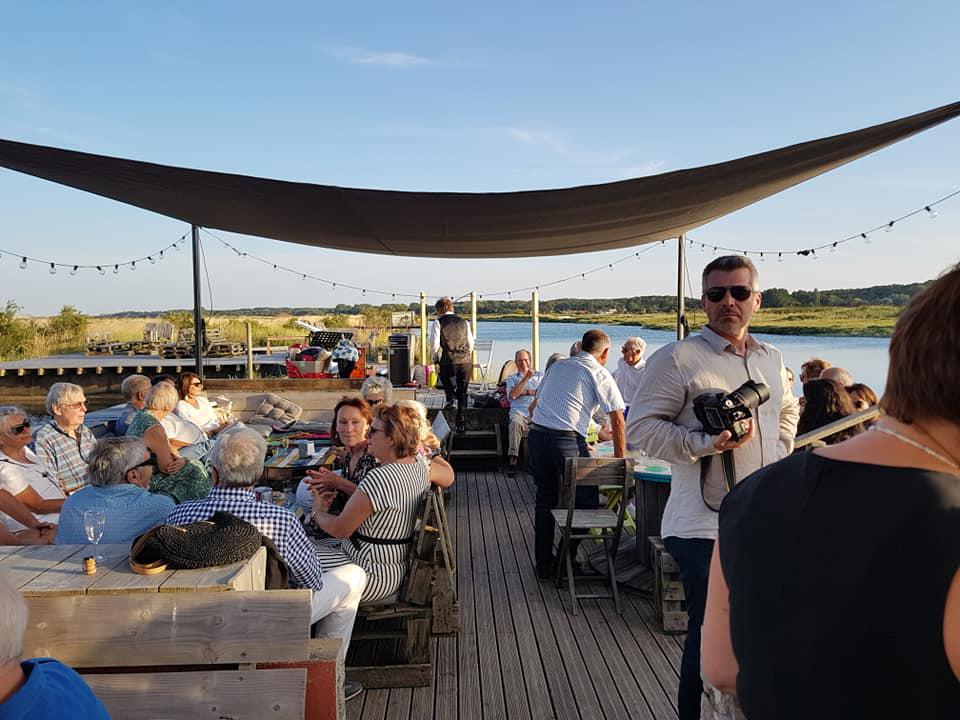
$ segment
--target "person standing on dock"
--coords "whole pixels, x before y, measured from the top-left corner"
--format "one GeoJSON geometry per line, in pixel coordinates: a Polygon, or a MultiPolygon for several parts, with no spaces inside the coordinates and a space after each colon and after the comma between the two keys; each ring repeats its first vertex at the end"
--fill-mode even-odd
{"type": "Polygon", "coordinates": [[[447,409],[452,407],[455,396],[457,405],[456,422],[456,430],[462,433],[465,429],[464,411],[467,403],[467,390],[473,366],[472,355],[474,344],[474,336],[469,322],[455,314],[452,298],[444,297],[437,301],[436,307],[437,320],[432,322],[429,331],[429,347],[433,357],[439,356],[439,369],[438,376],[445,393],[447,409]]]}
{"type": "Polygon", "coordinates": [[[664,546],[679,566],[688,615],[687,635],[682,657],[678,697],[679,720],[698,720],[703,686],[700,673],[700,647],[710,561],[718,529],[717,503],[708,506],[705,497],[725,493],[722,462],[702,463],[704,459],[732,450],[736,472],[731,484],[791,453],[799,414],[798,403],[789,387],[780,351],[751,337],[747,327],[761,302],[757,269],[747,257],[722,255],[708,264],[702,273],[702,304],[709,323],[699,333],[661,348],[649,358],[631,401],[626,431],[629,445],[672,464],[671,490],[661,524],[664,546]],[[704,393],[731,392],[750,379],[769,387],[769,401],[756,407],[747,432],[737,441],[728,429],[715,436],[704,431],[694,412],[694,398],[704,393]]]}
{"type": "MultiPolygon", "coordinates": [[[[584,334],[579,355],[556,361],[544,376],[539,387],[528,439],[531,467],[537,489],[535,516],[535,554],[537,575],[541,580],[554,577],[554,523],[551,512],[557,505],[566,457],[585,457],[589,456],[586,438],[591,419],[598,410],[609,416],[615,457],[621,458],[625,456],[624,401],[614,379],[605,366],[611,347],[608,335],[599,329],[591,329],[584,334]]],[[[594,487],[577,488],[576,507],[588,509],[599,507],[598,489],[594,487]]],[[[571,552],[575,557],[576,547],[571,545],[571,552]]]]}
{"type": "Polygon", "coordinates": [[[39,429],[34,437],[35,452],[42,462],[55,476],[62,490],[68,495],[87,486],[87,460],[96,443],[96,439],[92,431],[83,424],[86,412],[86,398],[82,387],[73,383],[59,382],[51,386],[46,399],[46,408],[53,421],[39,429]]]}

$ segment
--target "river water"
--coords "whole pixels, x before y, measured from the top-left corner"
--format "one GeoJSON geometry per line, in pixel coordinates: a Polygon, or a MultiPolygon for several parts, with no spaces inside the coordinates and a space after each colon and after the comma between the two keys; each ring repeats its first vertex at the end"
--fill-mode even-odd
{"type": "MultiPolygon", "coordinates": [[[[783,354],[786,365],[794,370],[796,379],[795,394],[800,395],[799,371],[801,364],[812,357],[821,357],[850,371],[858,382],[866,383],[880,395],[884,387],[888,361],[889,338],[879,338],[835,336],[801,336],[756,334],[757,338],[778,348],[783,354]]],[[[617,352],[611,354],[607,369],[615,370],[620,347],[626,338],[632,336],[642,337],[647,343],[646,357],[659,348],[675,340],[675,332],[648,329],[638,326],[614,325],[592,325],[576,323],[548,323],[540,322],[540,369],[551,354],[557,352],[567,355],[571,344],[593,327],[598,327],[608,333],[617,352]]],[[[512,358],[515,351],[521,348],[531,349],[531,326],[529,322],[489,322],[479,321],[477,337],[494,340],[493,358],[491,375],[495,376],[504,362],[512,358]]]]}

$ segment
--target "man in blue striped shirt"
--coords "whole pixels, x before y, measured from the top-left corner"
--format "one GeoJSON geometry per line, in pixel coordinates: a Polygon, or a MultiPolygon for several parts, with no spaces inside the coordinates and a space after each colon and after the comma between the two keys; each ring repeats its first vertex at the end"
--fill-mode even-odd
{"type": "MultiPolygon", "coordinates": [[[[614,379],[604,366],[610,352],[610,338],[600,329],[591,329],[583,335],[580,354],[555,362],[542,379],[528,438],[531,465],[537,489],[535,519],[535,553],[538,578],[549,579],[554,575],[554,524],[551,512],[557,504],[566,457],[588,457],[586,438],[591,419],[598,410],[609,417],[615,456],[621,459],[625,455],[624,401],[614,379]]],[[[576,508],[596,508],[598,504],[598,489],[586,487],[577,489],[576,508]]],[[[576,553],[576,547],[571,545],[571,552],[576,553]]]]}

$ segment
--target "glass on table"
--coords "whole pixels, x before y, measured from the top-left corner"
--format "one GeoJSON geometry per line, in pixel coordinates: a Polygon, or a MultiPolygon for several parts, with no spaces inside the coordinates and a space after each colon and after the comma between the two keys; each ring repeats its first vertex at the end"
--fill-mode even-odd
{"type": "MultiPolygon", "coordinates": [[[[105,514],[102,509],[89,509],[84,511],[84,528],[88,541],[95,545],[98,545],[104,533],[106,520],[105,514]]],[[[96,557],[97,564],[103,563],[105,558],[97,552],[96,557]]]]}

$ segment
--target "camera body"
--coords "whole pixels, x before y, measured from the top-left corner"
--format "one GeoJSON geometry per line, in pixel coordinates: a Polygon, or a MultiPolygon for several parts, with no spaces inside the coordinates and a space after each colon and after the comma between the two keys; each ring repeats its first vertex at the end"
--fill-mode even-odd
{"type": "Polygon", "coordinates": [[[742,439],[749,432],[749,421],[757,407],[768,400],[770,396],[769,389],[765,384],[748,381],[730,393],[704,393],[694,398],[693,403],[695,416],[701,423],[704,431],[711,435],[718,435],[726,430],[731,432],[732,439],[736,441],[742,439]]]}

